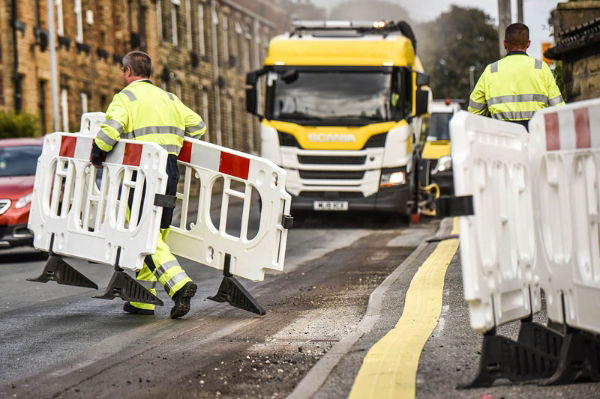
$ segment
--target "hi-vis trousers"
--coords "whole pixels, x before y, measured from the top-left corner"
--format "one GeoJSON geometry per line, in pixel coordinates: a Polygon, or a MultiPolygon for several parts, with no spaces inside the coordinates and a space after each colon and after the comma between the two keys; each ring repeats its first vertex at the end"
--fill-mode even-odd
{"type": "MultiPolygon", "coordinates": [[[[137,280],[153,294],[156,295],[156,282],[160,283],[171,298],[187,283],[192,281],[180,265],[177,260],[171,252],[166,240],[173,215],[173,209],[165,208],[163,212],[156,251],[154,254],[146,256],[143,268],[137,273],[137,280]]],[[[179,178],[179,174],[177,166],[177,157],[170,153],[167,164],[167,171],[168,179],[166,195],[175,195],[179,178]]],[[[132,305],[140,309],[154,310],[155,305],[145,303],[131,302],[132,305]]]]}

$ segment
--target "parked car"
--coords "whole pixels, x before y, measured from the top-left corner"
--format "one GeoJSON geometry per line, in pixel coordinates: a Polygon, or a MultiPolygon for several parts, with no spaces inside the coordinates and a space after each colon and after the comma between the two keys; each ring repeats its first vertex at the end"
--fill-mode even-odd
{"type": "Polygon", "coordinates": [[[16,139],[0,139],[0,248],[7,248],[33,245],[33,234],[27,227],[32,197],[37,161],[42,151],[43,140],[39,138],[20,138],[16,139]]]}

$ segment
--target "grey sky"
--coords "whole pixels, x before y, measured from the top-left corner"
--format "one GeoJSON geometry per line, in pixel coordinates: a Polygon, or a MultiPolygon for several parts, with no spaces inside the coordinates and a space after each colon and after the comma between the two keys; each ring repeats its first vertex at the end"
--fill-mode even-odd
{"type": "MultiPolygon", "coordinates": [[[[459,6],[479,8],[483,10],[495,20],[497,20],[497,0],[394,0],[388,0],[400,4],[409,11],[413,19],[421,22],[435,19],[441,13],[448,10],[453,3],[459,6]]],[[[559,1],[557,0],[523,0],[524,6],[524,23],[528,25],[530,29],[530,36],[532,43],[528,53],[537,58],[541,58],[541,43],[545,41],[552,42],[551,29],[548,24],[548,20],[550,16],[550,11],[555,8],[559,1]]],[[[322,7],[330,8],[342,2],[344,0],[313,0],[313,3],[322,7]]],[[[516,22],[516,1],[512,0],[512,10],[516,22]]],[[[367,5],[370,0],[363,0],[367,5]]]]}

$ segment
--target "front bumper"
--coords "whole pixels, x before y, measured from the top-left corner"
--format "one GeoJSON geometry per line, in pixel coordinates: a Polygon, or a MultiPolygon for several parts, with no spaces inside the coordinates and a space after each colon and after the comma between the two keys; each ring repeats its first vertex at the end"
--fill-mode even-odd
{"type": "Polygon", "coordinates": [[[291,205],[292,211],[310,211],[314,210],[314,201],[348,201],[348,211],[375,212],[390,212],[404,214],[408,214],[408,202],[410,194],[409,184],[400,186],[381,189],[374,194],[369,196],[364,196],[359,192],[340,192],[326,191],[322,192],[314,191],[307,191],[301,192],[299,196],[293,196],[291,205]]]}
{"type": "Polygon", "coordinates": [[[33,233],[27,228],[27,224],[16,224],[14,225],[0,225],[0,248],[9,248],[21,246],[33,246],[33,233]]]}

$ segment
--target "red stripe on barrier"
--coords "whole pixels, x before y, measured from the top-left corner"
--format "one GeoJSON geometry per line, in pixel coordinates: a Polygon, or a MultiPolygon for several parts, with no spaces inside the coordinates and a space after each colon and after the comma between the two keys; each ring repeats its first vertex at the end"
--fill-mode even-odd
{"type": "Polygon", "coordinates": [[[178,160],[182,161],[183,162],[190,163],[191,159],[192,147],[192,143],[188,142],[189,141],[184,141],[181,149],[178,156],[178,160]]]}
{"type": "Polygon", "coordinates": [[[552,113],[544,114],[544,118],[546,133],[546,151],[560,150],[560,134],[559,129],[558,114],[556,112],[552,113]]]}
{"type": "Polygon", "coordinates": [[[573,111],[574,117],[575,130],[576,138],[576,148],[591,148],[591,133],[589,115],[587,107],[580,109],[576,109],[573,111]]]}
{"type": "Polygon", "coordinates": [[[225,152],[221,152],[219,170],[219,172],[227,174],[243,179],[247,179],[249,171],[250,159],[231,154],[225,152]]]}
{"type": "Polygon", "coordinates": [[[141,159],[143,147],[143,145],[141,144],[126,143],[124,154],[123,163],[125,165],[136,166],[140,166],[141,159]]]}
{"type": "Polygon", "coordinates": [[[77,137],[62,136],[60,149],[59,156],[73,158],[74,156],[77,141],[77,137]]]}

